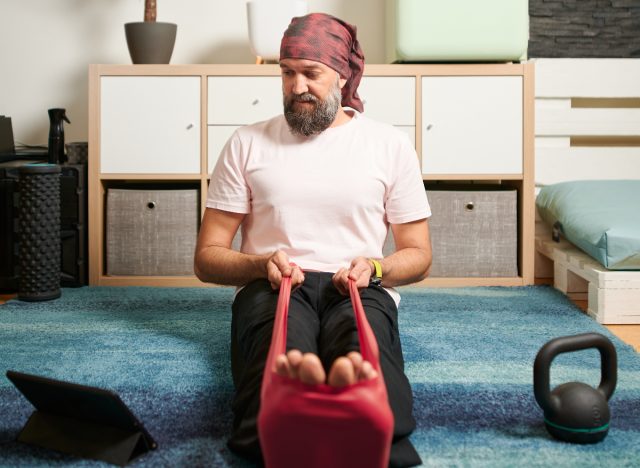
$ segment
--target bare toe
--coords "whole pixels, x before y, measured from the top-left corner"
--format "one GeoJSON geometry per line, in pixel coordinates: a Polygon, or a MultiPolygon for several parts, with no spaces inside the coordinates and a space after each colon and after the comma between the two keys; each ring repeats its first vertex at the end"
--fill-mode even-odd
{"type": "Polygon", "coordinates": [[[363,361],[362,355],[356,351],[352,351],[347,354],[347,358],[349,358],[353,365],[355,378],[356,382],[359,379],[362,367],[363,361]]]}
{"type": "Polygon", "coordinates": [[[276,356],[275,367],[275,371],[278,375],[286,377],[286,376],[290,376],[290,370],[289,361],[285,354],[276,356]]]}
{"type": "Polygon", "coordinates": [[[362,365],[361,372],[359,378],[359,380],[369,380],[374,378],[377,377],[377,372],[373,367],[370,362],[366,361],[364,361],[362,365]]]}
{"type": "Polygon", "coordinates": [[[354,371],[354,367],[352,361],[346,357],[339,357],[334,362],[330,370],[328,382],[331,386],[341,387],[355,383],[356,379],[354,371]]]}
{"type": "Polygon", "coordinates": [[[300,364],[303,355],[302,355],[301,351],[300,351],[296,349],[291,349],[291,350],[287,352],[287,357],[292,365],[296,366],[300,364]]]}
{"type": "Polygon", "coordinates": [[[302,360],[302,354],[298,349],[293,349],[288,351],[286,356],[288,360],[289,366],[289,376],[292,378],[298,378],[299,374],[299,370],[300,364],[302,360]]]}
{"type": "Polygon", "coordinates": [[[304,383],[313,385],[325,382],[326,375],[321,362],[317,355],[310,353],[306,353],[302,356],[298,371],[298,378],[304,383]]]}

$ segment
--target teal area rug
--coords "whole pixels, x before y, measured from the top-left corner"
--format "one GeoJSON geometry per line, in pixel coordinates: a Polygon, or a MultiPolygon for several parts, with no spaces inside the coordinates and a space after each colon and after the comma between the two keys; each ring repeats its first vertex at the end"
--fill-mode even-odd
{"type": "MultiPolygon", "coordinates": [[[[400,321],[407,373],[413,386],[418,427],[412,438],[426,466],[568,466],[640,466],[640,360],[638,354],[576,308],[563,295],[548,287],[514,288],[402,289],[400,321]],[[605,441],[594,445],[573,445],[553,440],[546,431],[532,392],[532,364],[540,347],[554,337],[588,332],[597,331],[612,339],[619,355],[618,386],[610,402],[612,416],[611,429],[605,441]]],[[[11,300],[0,308],[0,466],[105,466],[100,462],[82,460],[14,442],[33,408],[3,375],[9,369],[115,390],[140,419],[160,445],[158,449],[134,460],[131,466],[248,466],[224,446],[232,418],[229,407],[232,390],[229,362],[230,305],[234,290],[227,288],[86,288],[64,289],[61,299],[38,304],[11,300]]],[[[600,377],[599,355],[595,349],[561,355],[554,360],[551,373],[552,386],[575,380],[597,385],[600,377]]]]}

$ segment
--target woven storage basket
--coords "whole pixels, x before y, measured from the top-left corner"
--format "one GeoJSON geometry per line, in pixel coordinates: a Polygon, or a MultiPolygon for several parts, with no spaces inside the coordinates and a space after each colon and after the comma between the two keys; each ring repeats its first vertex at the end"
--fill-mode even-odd
{"type": "Polygon", "coordinates": [[[433,215],[429,222],[432,235],[433,263],[430,275],[434,277],[512,277],[517,276],[517,190],[428,190],[427,194],[433,215]]]}
{"type": "Polygon", "coordinates": [[[162,189],[152,190],[108,189],[107,196],[106,271],[108,275],[153,275],[180,276],[193,275],[193,261],[199,216],[198,211],[198,193],[197,189],[177,190],[162,189]]]}
{"type": "MultiPolygon", "coordinates": [[[[429,223],[433,254],[430,277],[514,277],[518,275],[517,256],[517,190],[450,190],[426,190],[432,213],[429,223]]],[[[384,249],[384,255],[390,255],[396,249],[390,231],[384,249]]]]}

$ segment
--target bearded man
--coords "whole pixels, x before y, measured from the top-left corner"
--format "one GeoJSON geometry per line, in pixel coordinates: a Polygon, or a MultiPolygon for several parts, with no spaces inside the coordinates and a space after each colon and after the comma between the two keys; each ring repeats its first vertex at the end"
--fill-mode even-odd
{"type": "Polygon", "coordinates": [[[232,404],[234,422],[229,448],[244,456],[260,462],[261,454],[257,428],[261,382],[271,338],[279,286],[284,276],[291,276],[292,288],[287,326],[287,354],[278,357],[275,371],[310,384],[325,383],[340,387],[375,376],[377,372],[359,354],[358,337],[348,290],[349,279],[356,281],[368,320],[378,341],[381,368],[394,418],[394,435],[389,466],[414,466],[421,462],[408,437],[415,427],[411,388],[405,373],[398,327],[399,293],[392,288],[425,279],[431,265],[431,249],[427,219],[431,214],[414,148],[405,134],[391,126],[366,118],[357,91],[365,61],[353,26],[330,15],[316,13],[293,19],[282,39],[280,61],[283,95],[284,115],[238,129],[224,147],[211,177],[206,208],[199,235],[194,266],[197,276],[205,282],[239,286],[232,307],[231,344],[232,374],[236,390],[232,404]],[[397,250],[383,258],[383,245],[391,228],[397,250]],[[231,250],[232,241],[239,227],[243,237],[240,251],[231,250]]]}

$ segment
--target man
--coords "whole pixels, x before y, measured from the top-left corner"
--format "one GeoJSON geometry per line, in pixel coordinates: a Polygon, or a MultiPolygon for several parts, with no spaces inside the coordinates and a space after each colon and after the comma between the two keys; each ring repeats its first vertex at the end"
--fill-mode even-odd
{"type": "Polygon", "coordinates": [[[275,371],[312,384],[324,382],[338,387],[376,376],[370,364],[362,361],[348,288],[349,278],[356,281],[365,310],[380,348],[380,361],[395,421],[390,466],[413,466],[421,461],[407,437],[415,427],[412,411],[412,392],[405,374],[397,323],[398,293],[391,288],[426,278],[432,260],[427,219],[430,214],[415,151],[406,136],[391,126],[366,119],[357,91],[365,61],[356,37],[356,28],[334,17],[317,13],[293,19],[282,39],[280,59],[285,115],[238,129],[226,145],[213,172],[195,255],[195,272],[202,281],[240,286],[232,307],[231,358],[236,393],[233,400],[234,424],[229,446],[238,453],[259,461],[261,457],[256,424],[260,401],[260,385],[270,342],[279,286],[283,276],[291,276],[293,289],[289,310],[286,355],[279,356],[275,371]],[[382,259],[382,248],[390,226],[397,246],[393,254],[382,259]],[[235,234],[242,227],[242,245],[240,253],[229,249],[235,234]]]}

